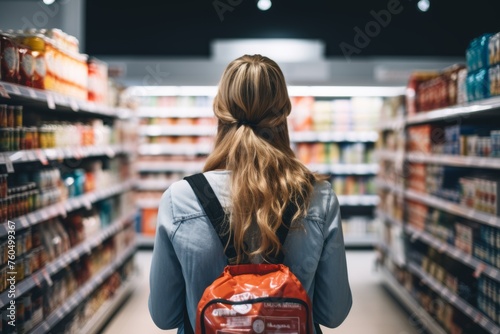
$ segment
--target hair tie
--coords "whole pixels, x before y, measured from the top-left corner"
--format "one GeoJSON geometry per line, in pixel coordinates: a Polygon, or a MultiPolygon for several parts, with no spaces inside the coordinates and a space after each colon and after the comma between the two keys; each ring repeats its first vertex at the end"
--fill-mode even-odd
{"type": "Polygon", "coordinates": [[[242,126],[243,125],[252,127],[256,126],[256,124],[248,121],[246,120],[241,120],[237,122],[238,127],[242,126]]]}

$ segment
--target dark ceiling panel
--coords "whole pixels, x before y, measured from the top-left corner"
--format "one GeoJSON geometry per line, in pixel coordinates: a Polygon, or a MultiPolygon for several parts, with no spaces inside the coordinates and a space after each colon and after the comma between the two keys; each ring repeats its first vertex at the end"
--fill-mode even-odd
{"type": "Polygon", "coordinates": [[[455,0],[430,0],[431,6],[429,12],[423,13],[416,8],[417,0],[366,0],[362,1],[332,0],[273,0],[273,7],[267,12],[258,11],[255,0],[178,0],[174,1],[148,0],[133,1],[115,0],[87,0],[86,51],[92,55],[209,56],[210,40],[225,38],[302,38],[321,39],[327,43],[327,56],[343,56],[341,45],[345,48],[356,47],[353,57],[377,56],[462,56],[469,41],[482,33],[500,31],[500,0],[459,1],[455,0]],[[355,26],[365,32],[366,25],[375,20],[372,13],[387,10],[388,6],[394,6],[398,14],[390,14],[390,22],[373,33],[369,40],[355,42],[355,26]],[[229,8],[223,14],[221,20],[213,4],[229,8]]]}

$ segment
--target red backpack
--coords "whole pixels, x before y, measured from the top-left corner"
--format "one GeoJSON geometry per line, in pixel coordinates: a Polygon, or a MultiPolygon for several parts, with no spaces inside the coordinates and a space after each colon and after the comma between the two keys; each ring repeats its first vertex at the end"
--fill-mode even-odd
{"type": "MultiPolygon", "coordinates": [[[[281,252],[276,260],[276,264],[251,264],[227,265],[220,277],[207,287],[198,305],[196,319],[196,334],[246,334],[254,333],[259,334],[266,333],[313,334],[312,305],[306,291],[296,277],[283,262],[284,257],[281,252]]],[[[213,190],[204,175],[200,173],[185,178],[193,189],[219,237],[224,246],[229,245],[224,252],[228,259],[236,257],[234,246],[229,240],[227,231],[224,230],[225,213],[213,190]]],[[[281,245],[285,241],[296,207],[289,204],[283,216],[283,222],[277,232],[281,245]]],[[[184,329],[186,334],[193,333],[188,317],[184,316],[184,329]]],[[[321,333],[319,326],[315,325],[317,333],[321,333]]]]}

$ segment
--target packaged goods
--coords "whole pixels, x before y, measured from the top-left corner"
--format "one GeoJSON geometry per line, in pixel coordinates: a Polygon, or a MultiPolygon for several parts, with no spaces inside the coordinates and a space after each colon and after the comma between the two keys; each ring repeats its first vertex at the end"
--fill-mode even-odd
{"type": "Polygon", "coordinates": [[[0,30],[0,61],[1,65],[0,78],[3,81],[13,83],[17,83],[19,80],[19,55],[16,43],[15,42],[15,37],[11,34],[5,33],[0,30]]]}

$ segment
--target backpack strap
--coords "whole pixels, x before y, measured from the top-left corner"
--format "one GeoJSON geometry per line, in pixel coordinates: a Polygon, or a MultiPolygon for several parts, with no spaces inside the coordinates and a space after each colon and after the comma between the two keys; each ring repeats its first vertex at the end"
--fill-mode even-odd
{"type": "MultiPolygon", "coordinates": [[[[189,183],[202,206],[224,247],[226,247],[225,254],[229,260],[237,256],[234,246],[233,241],[229,239],[229,231],[225,230],[223,225],[226,217],[225,213],[212,188],[203,173],[199,173],[183,178],[189,183]]],[[[283,215],[283,224],[281,224],[276,233],[280,241],[281,245],[283,245],[286,239],[293,218],[298,208],[290,202],[287,206],[283,215]]],[[[276,259],[275,259],[277,263],[283,263],[284,255],[281,250],[276,259]]]]}
{"type": "Polygon", "coordinates": [[[205,177],[201,172],[184,178],[190,185],[208,217],[222,244],[225,249],[225,254],[228,260],[237,256],[232,240],[229,240],[229,231],[223,228],[226,216],[222,206],[216,196],[212,188],[205,177]]]}

